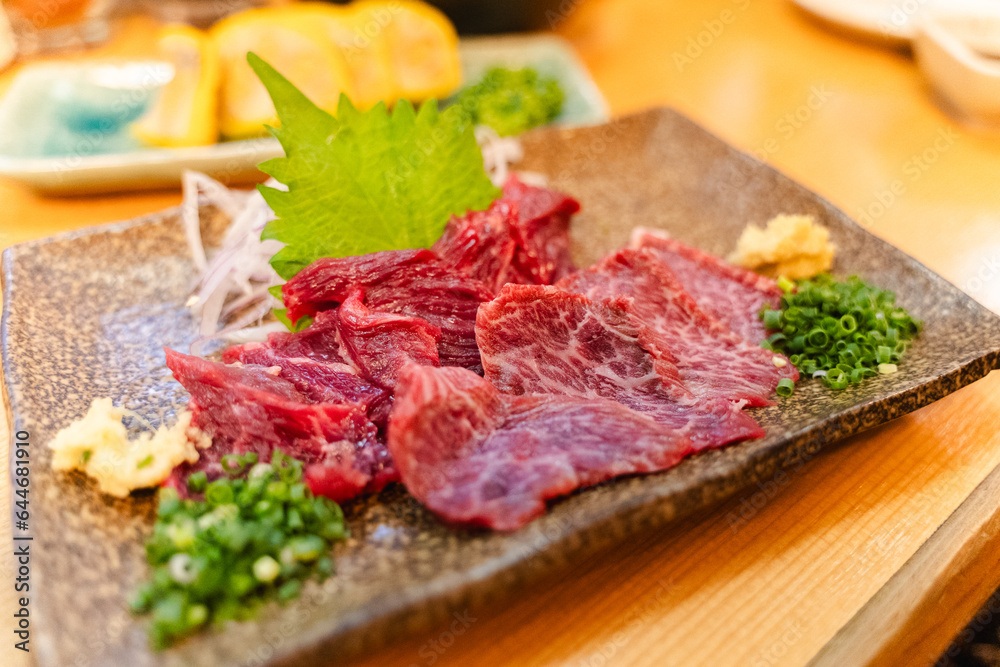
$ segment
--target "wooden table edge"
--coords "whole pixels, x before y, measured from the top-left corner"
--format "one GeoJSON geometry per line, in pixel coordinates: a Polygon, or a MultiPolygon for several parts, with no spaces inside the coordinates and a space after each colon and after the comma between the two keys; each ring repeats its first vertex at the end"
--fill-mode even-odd
{"type": "MultiPolygon", "coordinates": [[[[900,568],[808,663],[812,667],[839,667],[843,665],[934,665],[954,640],[969,642],[972,638],[958,635],[997,588],[997,580],[991,573],[1000,572],[1000,465],[988,475],[900,568]]],[[[1000,612],[1000,599],[995,605],[1000,612]]]]}

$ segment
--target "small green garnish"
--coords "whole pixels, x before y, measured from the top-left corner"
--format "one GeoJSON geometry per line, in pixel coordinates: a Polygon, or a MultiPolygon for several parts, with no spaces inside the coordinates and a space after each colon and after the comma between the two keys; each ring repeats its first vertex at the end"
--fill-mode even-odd
{"type": "Polygon", "coordinates": [[[255,608],[269,599],[286,600],[299,594],[303,580],[313,577],[324,578],[334,571],[328,554],[334,542],[344,539],[347,534],[340,506],[324,497],[314,497],[304,482],[301,462],[276,452],[270,464],[257,463],[257,454],[229,455],[225,465],[230,474],[209,483],[204,472],[191,474],[187,487],[194,493],[204,492],[204,500],[181,499],[173,488],[163,488],[159,493],[158,513],[153,532],[146,544],[147,559],[152,569],[151,579],[137,589],[130,605],[134,613],[151,615],[149,630],[151,644],[160,650],[210,624],[220,625],[231,619],[242,620],[252,617],[255,608]]]}
{"type": "Polygon", "coordinates": [[[479,82],[464,89],[458,95],[456,104],[469,114],[475,124],[489,125],[501,136],[515,135],[553,121],[561,112],[565,95],[556,79],[542,76],[532,68],[514,70],[498,67],[489,70],[479,82]]]}
{"type": "Polygon", "coordinates": [[[259,167],[287,187],[287,191],[261,186],[260,191],[278,218],[266,226],[261,238],[278,240],[286,245],[274,255],[270,263],[281,277],[287,280],[316,259],[366,254],[379,251],[430,247],[440,237],[451,216],[488,208],[501,192],[490,181],[469,119],[458,107],[440,111],[434,99],[424,103],[417,112],[405,99],[398,102],[390,114],[383,102],[364,112],[356,109],[345,95],[340,100],[336,117],[316,106],[299,90],[263,60],[251,53],[247,60],[270,94],[281,123],[273,132],[285,151],[285,157],[269,160],[259,167]]]}
{"type": "Polygon", "coordinates": [[[794,381],[789,378],[782,378],[778,383],[776,390],[776,393],[780,396],[784,397],[791,396],[794,391],[794,381]]]}
{"type": "Polygon", "coordinates": [[[762,344],[766,348],[786,354],[791,362],[806,376],[820,376],[828,388],[839,390],[880,374],[893,373],[910,343],[920,332],[922,324],[896,305],[894,293],[871,286],[854,276],[841,283],[826,273],[812,279],[799,282],[792,293],[786,284],[781,286],[785,293],[781,300],[781,310],[763,309],[761,316],[766,328],[773,332],[762,344]]]}
{"type": "Polygon", "coordinates": [[[137,463],[136,468],[141,469],[146,467],[150,465],[154,459],[154,455],[150,454],[139,462],[137,463]]]}
{"type": "Polygon", "coordinates": [[[780,276],[777,280],[777,285],[781,290],[787,294],[795,291],[796,287],[795,282],[784,276],[780,276]]]}

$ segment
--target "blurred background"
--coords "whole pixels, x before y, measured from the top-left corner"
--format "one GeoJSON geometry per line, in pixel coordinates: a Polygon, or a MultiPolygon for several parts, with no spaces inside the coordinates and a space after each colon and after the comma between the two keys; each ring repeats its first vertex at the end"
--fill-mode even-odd
{"type": "MultiPolygon", "coordinates": [[[[90,225],[128,219],[180,203],[183,173],[196,168],[228,185],[244,186],[262,179],[256,164],[281,152],[264,127],[274,122],[273,108],[244,61],[247,51],[257,51],[323,107],[333,111],[342,92],[361,108],[383,102],[462,104],[503,155],[517,154],[516,135],[543,126],[593,124],[656,106],[672,106],[722,138],[820,193],[871,232],[893,243],[1000,313],[1000,2],[996,0],[547,0],[457,0],[330,3],[246,0],[5,0],[0,7],[0,137],[0,247],[90,225]]],[[[793,563],[802,572],[780,621],[805,630],[782,650],[794,652],[813,641],[820,647],[911,558],[1000,461],[1000,444],[988,408],[980,408],[984,426],[975,439],[954,438],[942,424],[960,423],[994,391],[995,376],[908,418],[899,443],[918,437],[930,453],[912,466],[937,472],[919,484],[904,471],[873,483],[854,459],[839,468],[858,471],[824,515],[815,509],[832,496],[819,480],[810,489],[803,479],[782,492],[810,510],[809,533],[778,554],[774,534],[760,520],[740,533],[748,570],[764,562],[793,563]],[[872,487],[887,491],[884,505],[869,502],[872,487]],[[833,540],[823,529],[851,524],[833,540]]],[[[546,613],[543,590],[493,622],[516,646],[529,646],[536,617],[560,618],[554,646],[597,646],[630,608],[632,591],[645,585],[636,575],[621,589],[626,573],[644,571],[654,584],[662,568],[686,567],[683,541],[642,546],[609,566],[582,566],[579,586],[563,594],[574,603],[546,613]]],[[[1000,581],[994,558],[986,550],[950,576],[914,634],[929,638],[934,653],[901,664],[1000,665],[997,593],[979,608],[1000,581]]],[[[768,583],[717,581],[720,614],[708,624],[717,635],[771,648],[770,609],[750,608],[768,583]]],[[[641,658],[638,641],[607,664],[625,664],[641,658]]],[[[400,665],[416,656],[420,642],[393,653],[400,665]]],[[[715,547],[735,539],[723,525],[715,547]]],[[[526,655],[553,654],[547,643],[526,655]]],[[[848,446],[829,455],[851,457],[848,446]]],[[[780,664],[779,656],[754,664],[780,664]]]]}

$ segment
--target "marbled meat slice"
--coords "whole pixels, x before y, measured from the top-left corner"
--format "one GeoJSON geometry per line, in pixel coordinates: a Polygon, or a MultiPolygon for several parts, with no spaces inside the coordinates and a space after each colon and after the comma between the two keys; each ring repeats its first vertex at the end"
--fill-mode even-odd
{"type": "Polygon", "coordinates": [[[689,439],[645,416],[610,400],[558,395],[511,396],[502,394],[487,381],[465,369],[410,366],[403,371],[390,423],[389,446],[408,491],[446,522],[487,527],[497,530],[515,530],[544,513],[546,500],[619,476],[663,470],[676,465],[690,450],[689,439]]]}
{"type": "Polygon", "coordinates": [[[184,464],[175,469],[168,483],[185,493],[188,474],[203,469],[211,479],[223,475],[221,460],[225,454],[255,452],[261,461],[268,461],[276,448],[306,463],[306,480],[314,492],[342,501],[366,491],[375,491],[398,477],[385,445],[378,440],[377,430],[368,418],[362,405],[350,403],[314,403],[296,389],[295,385],[263,366],[222,364],[166,349],[166,361],[174,376],[190,393],[189,407],[193,414],[192,423],[213,439],[212,447],[202,451],[199,461],[193,465],[184,464]]]}
{"type": "Polygon", "coordinates": [[[514,233],[517,245],[509,274],[505,278],[504,282],[551,285],[575,269],[570,252],[570,238],[569,229],[571,216],[580,209],[579,203],[571,197],[561,192],[525,184],[512,174],[503,187],[502,201],[516,202],[517,216],[514,233]]]}
{"type": "Polygon", "coordinates": [[[337,307],[359,287],[365,291],[365,306],[375,310],[421,318],[442,330],[438,349],[440,364],[479,369],[479,356],[475,341],[475,317],[479,304],[492,298],[494,292],[480,281],[469,277],[455,269],[442,266],[436,254],[425,249],[381,252],[356,257],[318,259],[301,271],[283,286],[283,299],[292,321],[337,307]]]}
{"type": "Polygon", "coordinates": [[[724,399],[700,399],[684,386],[665,338],[638,324],[627,311],[628,301],[602,303],[554,287],[506,285],[496,299],[480,307],[476,329],[486,378],[502,391],[516,395],[532,393],[561,394],[580,397],[610,399],[648,415],[660,423],[690,437],[698,450],[764,435],[763,430],[737,404],[724,399]]]}
{"type": "Polygon", "coordinates": [[[606,257],[595,266],[567,277],[557,284],[560,289],[585,295],[591,299],[609,301],[625,296],[630,302],[627,309],[642,323],[664,336],[674,357],[681,381],[697,396],[704,398],[725,398],[744,401],[753,406],[769,405],[779,380],[785,377],[798,379],[798,372],[783,356],[750,343],[701,310],[662,261],[650,253],[632,250],[623,250],[606,257]],[[785,366],[775,366],[775,358],[785,366]]]}
{"type": "Polygon", "coordinates": [[[759,316],[762,306],[778,308],[782,292],[772,279],[729,264],[717,257],[668,237],[662,231],[636,227],[632,234],[630,248],[649,251],[665,262],[684,288],[703,310],[751,343],[758,344],[766,338],[767,333],[759,316]]]}

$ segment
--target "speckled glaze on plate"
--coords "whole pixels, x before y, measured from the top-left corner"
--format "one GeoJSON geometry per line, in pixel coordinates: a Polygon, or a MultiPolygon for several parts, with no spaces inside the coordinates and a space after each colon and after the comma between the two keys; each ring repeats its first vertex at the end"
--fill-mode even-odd
{"type": "MultiPolygon", "coordinates": [[[[346,508],[353,537],[336,551],[338,574],[323,585],[307,585],[302,598],[284,607],[268,606],[256,620],[202,635],[158,655],[148,651],[143,625],[126,613],[126,595],[146,573],[141,542],[153,519],[152,495],[123,500],[103,499],[83,476],[50,473],[44,444],[60,428],[83,413],[93,396],[108,396],[157,424],[186,402],[183,390],[169,379],[160,345],[183,349],[196,337],[194,324],[183,306],[192,275],[177,210],[16,246],[3,255],[4,304],[3,357],[13,430],[30,432],[32,453],[33,649],[40,665],[170,665],[325,664],[443,620],[454,609],[473,608],[567,562],[571,556],[619,542],[634,531],[653,528],[714,503],[837,440],[912,411],[984,376],[1000,364],[1000,319],[907,255],[870,235],[822,199],[669,110],[654,110],[597,127],[541,130],[526,136],[524,168],[548,174],[551,184],[578,197],[584,207],[573,228],[576,257],[583,264],[624,243],[633,225],[658,226],[713,253],[726,254],[747,222],[761,223],[781,212],[812,213],[827,225],[840,248],[835,272],[854,274],[898,292],[900,301],[928,325],[896,375],[879,377],[843,392],[830,393],[817,382],[803,382],[793,397],[754,413],[769,433],[765,438],[697,456],[664,473],[614,481],[557,501],[547,515],[512,535],[446,529],[398,487],[346,508]]],[[[215,237],[225,221],[213,216],[206,231],[215,237]]]]}

